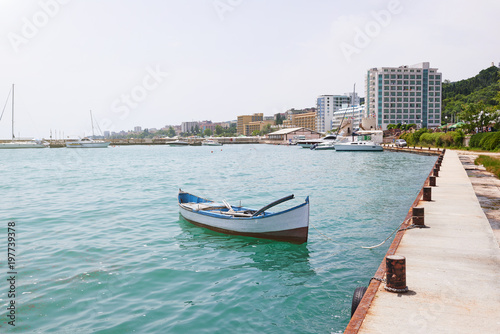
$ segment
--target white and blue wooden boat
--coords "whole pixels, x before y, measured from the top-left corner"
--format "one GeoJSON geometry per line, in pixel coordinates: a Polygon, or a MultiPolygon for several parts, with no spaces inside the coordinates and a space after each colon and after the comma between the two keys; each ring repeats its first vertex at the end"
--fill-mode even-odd
{"type": "Polygon", "coordinates": [[[306,242],[308,237],[309,217],[309,197],[305,198],[305,202],[294,207],[278,212],[271,212],[265,211],[270,208],[281,203],[294,198],[294,194],[271,203],[258,210],[230,205],[226,202],[219,203],[196,196],[179,190],[178,201],[181,215],[185,219],[195,225],[219,232],[229,234],[284,241],[300,244],[306,242]]]}

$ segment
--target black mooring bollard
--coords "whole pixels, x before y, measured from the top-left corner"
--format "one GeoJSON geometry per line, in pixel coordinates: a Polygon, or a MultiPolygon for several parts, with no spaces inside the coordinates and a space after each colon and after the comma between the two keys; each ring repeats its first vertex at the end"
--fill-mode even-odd
{"type": "Polygon", "coordinates": [[[423,201],[431,201],[432,199],[431,187],[423,187],[423,201]]]}
{"type": "Polygon", "coordinates": [[[439,177],[439,169],[435,168],[433,170],[433,176],[438,177],[439,177]]]}
{"type": "Polygon", "coordinates": [[[412,222],[414,225],[423,226],[425,225],[424,220],[424,208],[422,207],[415,207],[413,208],[412,209],[412,222]]]}
{"type": "Polygon", "coordinates": [[[434,176],[429,176],[429,186],[434,187],[436,186],[436,177],[434,176]]]}
{"type": "Polygon", "coordinates": [[[386,282],[385,289],[389,291],[398,293],[407,292],[408,288],[406,284],[406,270],[405,257],[396,255],[390,255],[386,257],[386,282]]]}

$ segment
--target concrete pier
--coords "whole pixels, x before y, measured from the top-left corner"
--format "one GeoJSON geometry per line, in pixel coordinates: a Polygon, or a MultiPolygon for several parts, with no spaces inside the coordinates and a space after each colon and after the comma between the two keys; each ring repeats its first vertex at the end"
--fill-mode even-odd
{"type": "Polygon", "coordinates": [[[346,329],[346,333],[500,333],[500,249],[491,227],[479,203],[469,178],[460,161],[456,152],[448,150],[445,154],[439,175],[436,179],[436,186],[432,188],[432,201],[415,201],[414,206],[424,207],[425,213],[425,225],[429,228],[416,228],[397,233],[394,241],[387,255],[399,255],[406,257],[406,281],[409,291],[405,293],[394,293],[385,290],[381,280],[385,280],[383,261],[355,313],[346,329]]]}

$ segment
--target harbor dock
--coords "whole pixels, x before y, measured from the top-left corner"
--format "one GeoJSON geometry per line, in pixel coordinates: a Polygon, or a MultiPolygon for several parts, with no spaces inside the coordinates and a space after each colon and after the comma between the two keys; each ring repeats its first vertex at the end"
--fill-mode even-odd
{"type": "MultiPolygon", "coordinates": [[[[172,142],[176,140],[172,138],[163,138],[153,139],[149,138],[141,139],[135,138],[137,139],[109,139],[111,146],[120,145],[167,145],[172,142]]],[[[230,144],[252,144],[261,143],[260,138],[256,137],[217,137],[218,142],[225,145],[230,144]]],[[[51,148],[57,148],[66,147],[66,140],[62,139],[55,140],[53,139],[43,139],[49,143],[51,148]]],[[[190,146],[201,146],[202,141],[206,139],[202,138],[184,138],[183,140],[189,143],[190,146]]]]}
{"type": "Polygon", "coordinates": [[[420,194],[413,206],[425,209],[424,222],[426,228],[403,229],[411,226],[411,222],[402,225],[401,231],[397,233],[386,255],[397,255],[405,259],[405,276],[408,292],[390,292],[384,288],[387,282],[385,257],[377,271],[346,329],[346,333],[500,333],[500,248],[489,222],[477,198],[470,180],[456,152],[448,150],[444,155],[435,186],[422,188],[431,188],[431,199],[424,201],[420,194]]]}

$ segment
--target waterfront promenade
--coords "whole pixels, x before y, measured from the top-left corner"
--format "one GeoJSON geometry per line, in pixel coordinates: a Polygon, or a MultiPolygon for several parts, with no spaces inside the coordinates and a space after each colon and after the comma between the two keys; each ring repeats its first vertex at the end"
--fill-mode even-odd
{"type": "Polygon", "coordinates": [[[394,252],[406,258],[406,282],[410,291],[406,293],[394,293],[386,291],[383,283],[373,280],[354,316],[346,329],[346,333],[500,333],[500,249],[491,227],[480,205],[468,176],[456,152],[448,150],[445,154],[439,175],[436,179],[436,187],[432,187],[432,201],[420,201],[417,206],[425,208],[425,224],[428,228],[406,230],[394,252]]]}

